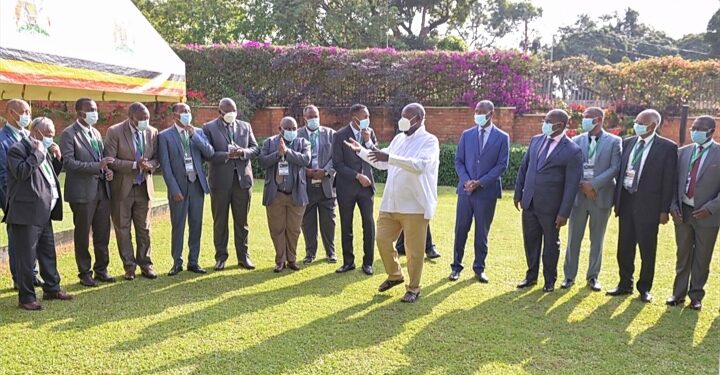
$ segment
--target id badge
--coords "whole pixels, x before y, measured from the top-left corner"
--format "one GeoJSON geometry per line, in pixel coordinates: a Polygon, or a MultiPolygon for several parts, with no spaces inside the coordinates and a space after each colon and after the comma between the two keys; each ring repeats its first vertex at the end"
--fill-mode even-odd
{"type": "Polygon", "coordinates": [[[319,184],[323,181],[322,180],[318,179],[311,179],[311,184],[319,184]]]}
{"type": "Polygon", "coordinates": [[[583,166],[583,179],[586,180],[592,180],[594,177],[594,166],[593,164],[585,163],[583,166]]]}
{"type": "Polygon", "coordinates": [[[194,170],[193,161],[191,156],[186,156],[184,159],[185,168],[186,172],[194,172],[194,170]]]}
{"type": "Polygon", "coordinates": [[[636,172],[632,169],[628,169],[626,172],[624,179],[623,184],[625,188],[629,189],[632,187],[636,172]]]}
{"type": "Polygon", "coordinates": [[[289,163],[286,161],[280,161],[278,164],[278,174],[281,176],[288,176],[289,174],[289,163]]]}

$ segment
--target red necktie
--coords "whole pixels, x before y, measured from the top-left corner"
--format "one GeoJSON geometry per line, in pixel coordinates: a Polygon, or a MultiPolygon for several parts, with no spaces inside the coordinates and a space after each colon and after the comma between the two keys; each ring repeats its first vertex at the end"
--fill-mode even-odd
{"type": "Polygon", "coordinates": [[[690,173],[690,178],[686,194],[688,198],[693,198],[694,196],[698,173],[700,164],[700,160],[702,159],[702,154],[703,148],[701,145],[698,150],[698,155],[701,155],[694,161],[692,169],[690,173]]]}

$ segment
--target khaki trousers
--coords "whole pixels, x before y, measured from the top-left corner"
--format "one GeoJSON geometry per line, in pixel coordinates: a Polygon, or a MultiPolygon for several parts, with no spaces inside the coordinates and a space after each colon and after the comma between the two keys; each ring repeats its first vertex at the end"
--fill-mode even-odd
{"type": "Polygon", "coordinates": [[[401,267],[398,254],[393,244],[402,230],[405,235],[404,241],[409,277],[409,282],[406,287],[408,291],[416,293],[420,291],[420,285],[425,253],[425,244],[429,220],[425,219],[423,214],[412,214],[390,213],[380,211],[377,223],[376,240],[379,252],[389,280],[399,280],[404,278],[401,267]]]}
{"type": "Polygon", "coordinates": [[[275,248],[276,254],[275,263],[279,264],[292,263],[296,262],[296,251],[298,239],[301,231],[301,226],[304,213],[305,207],[301,205],[295,205],[292,195],[288,195],[283,193],[278,192],[275,198],[266,208],[269,231],[275,248]]]}

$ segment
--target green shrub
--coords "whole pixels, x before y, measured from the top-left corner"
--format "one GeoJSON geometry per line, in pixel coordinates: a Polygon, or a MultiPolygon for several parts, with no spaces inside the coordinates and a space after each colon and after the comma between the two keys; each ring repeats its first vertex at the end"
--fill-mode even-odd
{"type": "MultiPolygon", "coordinates": [[[[453,144],[441,144],[440,149],[440,164],[438,182],[438,186],[456,186],[458,182],[458,178],[454,166],[454,161],[457,145],[453,144]]],[[[508,168],[502,176],[502,180],[503,188],[507,190],[514,189],[517,172],[523,157],[528,147],[517,143],[510,146],[510,155],[508,168]]],[[[385,183],[387,178],[387,171],[374,170],[375,181],[379,183],[385,183]]],[[[260,167],[258,162],[254,159],[253,164],[253,171],[255,178],[264,178],[264,170],[260,167]]],[[[262,145],[264,139],[258,139],[258,144],[262,145]]],[[[387,147],[387,144],[381,144],[380,147],[387,147]]]]}

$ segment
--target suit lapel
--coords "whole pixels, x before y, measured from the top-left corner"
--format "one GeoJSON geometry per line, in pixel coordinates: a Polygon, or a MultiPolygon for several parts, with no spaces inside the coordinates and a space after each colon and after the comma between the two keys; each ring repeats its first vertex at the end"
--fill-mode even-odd
{"type": "Polygon", "coordinates": [[[84,133],[84,129],[83,129],[81,124],[80,124],[76,121],[73,127],[76,133],[80,139],[81,144],[83,145],[92,156],[95,161],[99,160],[98,157],[97,153],[93,147],[88,143],[87,137],[84,133]]]}
{"type": "MultiPolygon", "coordinates": [[[[128,147],[129,150],[135,150],[135,147],[133,139],[133,134],[130,123],[126,119],[126,121],[123,127],[123,131],[128,147]]],[[[134,151],[133,154],[136,154],[136,151],[134,151]]]]}
{"type": "Polygon", "coordinates": [[[547,157],[541,167],[541,169],[548,165],[552,159],[553,158],[560,152],[562,148],[564,148],[569,140],[566,136],[563,136],[556,147],[553,150],[547,157]]]}
{"type": "Polygon", "coordinates": [[[630,156],[635,145],[637,143],[638,137],[636,136],[635,138],[628,143],[627,147],[623,152],[621,167],[621,174],[624,176],[627,169],[630,157],[630,156]]]}
{"type": "MultiPolygon", "coordinates": [[[[578,141],[577,144],[581,149],[581,150],[583,157],[583,161],[588,162],[589,158],[588,151],[589,143],[588,136],[587,134],[583,134],[579,139],[579,143],[578,141]]],[[[600,145],[597,146],[600,147],[600,145]]]]}
{"type": "Polygon", "coordinates": [[[174,142],[177,149],[181,156],[184,158],[184,151],[181,137],[174,124],[173,123],[173,127],[170,131],[175,142],[174,142]]]}
{"type": "Polygon", "coordinates": [[[702,164],[698,174],[697,178],[700,179],[705,171],[707,170],[708,166],[712,164],[714,159],[720,157],[720,151],[717,144],[713,143],[709,150],[707,151],[707,155],[705,156],[705,160],[702,164]]]}

